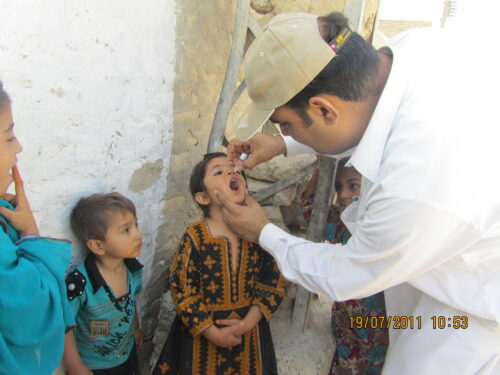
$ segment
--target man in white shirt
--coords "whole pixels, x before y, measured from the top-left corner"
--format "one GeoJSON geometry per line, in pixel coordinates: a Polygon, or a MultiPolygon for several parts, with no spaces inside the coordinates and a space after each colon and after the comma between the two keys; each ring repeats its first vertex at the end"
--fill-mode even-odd
{"type": "Polygon", "coordinates": [[[473,28],[451,36],[426,30],[408,32],[397,37],[381,50],[376,51],[358,35],[349,31],[345,19],[339,14],[322,17],[297,13],[276,16],[251,46],[245,57],[247,86],[252,105],[234,130],[240,139],[231,141],[227,152],[234,159],[244,152],[251,155],[243,165],[250,168],[277,155],[310,152],[335,155],[356,147],[349,162],[362,174],[361,198],[343,212],[342,219],[353,236],[345,246],[313,243],[290,235],[269,222],[260,206],[249,196],[245,206],[238,206],[219,193],[227,223],[243,238],[257,242],[275,257],[284,276],[312,291],[327,294],[335,300],[361,298],[385,290],[390,342],[383,375],[470,374],[500,374],[500,174],[497,169],[500,158],[498,107],[499,74],[490,37],[473,28]],[[280,125],[283,136],[271,137],[256,132],[268,118],[280,125]],[[406,320],[409,327],[400,326],[406,320]]]}

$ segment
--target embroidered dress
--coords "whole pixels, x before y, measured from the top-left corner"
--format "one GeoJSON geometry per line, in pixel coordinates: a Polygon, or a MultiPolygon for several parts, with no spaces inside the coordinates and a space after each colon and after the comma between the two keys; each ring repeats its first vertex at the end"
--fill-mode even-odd
{"type": "MultiPolygon", "coordinates": [[[[63,353],[65,329],[75,323],[66,297],[64,279],[64,274],[71,258],[71,242],[39,236],[20,236],[4,217],[0,215],[0,374],[50,374],[57,366],[61,359],[63,353]]],[[[14,208],[7,202],[0,199],[0,205],[12,209],[14,208]]]]}
{"type": "MultiPolygon", "coordinates": [[[[333,303],[332,312],[332,329],[336,343],[336,348],[331,369],[331,375],[377,375],[381,374],[387,349],[389,343],[388,332],[387,328],[357,328],[353,320],[358,317],[372,317],[386,316],[384,292],[380,292],[372,296],[333,303]]],[[[344,245],[350,237],[349,232],[341,222],[337,227],[335,239],[344,245]]]]}
{"type": "Polygon", "coordinates": [[[153,374],[211,375],[220,374],[261,375],[277,375],[276,360],[268,321],[281,302],[284,295],[284,281],[272,257],[257,244],[242,240],[239,241],[239,252],[238,267],[236,271],[232,270],[230,243],[226,237],[212,237],[205,222],[199,222],[187,228],[174,255],[170,270],[172,296],[177,308],[177,315],[153,374]],[[218,347],[200,333],[218,319],[243,319],[252,305],[258,305],[263,315],[257,326],[242,336],[242,343],[230,349],[218,347]]]}

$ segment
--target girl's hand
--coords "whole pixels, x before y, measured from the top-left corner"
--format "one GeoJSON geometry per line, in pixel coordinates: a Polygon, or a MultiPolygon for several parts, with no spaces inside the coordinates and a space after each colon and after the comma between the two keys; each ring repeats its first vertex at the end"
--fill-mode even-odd
{"type": "Polygon", "coordinates": [[[38,235],[39,231],[34,217],[25,194],[23,182],[18,171],[17,166],[12,169],[12,175],[14,180],[16,193],[15,198],[11,201],[15,207],[15,210],[10,210],[5,207],[0,207],[0,214],[6,218],[19,233],[28,233],[38,235]]]}
{"type": "Polygon", "coordinates": [[[228,348],[241,344],[241,335],[236,335],[235,331],[236,333],[240,329],[240,325],[238,324],[232,326],[221,328],[219,330],[219,337],[217,345],[221,347],[228,348]]]}
{"type": "Polygon", "coordinates": [[[258,324],[261,319],[263,315],[258,305],[252,305],[245,317],[245,318],[241,320],[237,319],[224,319],[216,320],[216,324],[229,327],[236,326],[240,327],[235,331],[234,330],[234,335],[239,337],[243,335],[251,330],[258,324]]]}
{"type": "Polygon", "coordinates": [[[6,193],[0,198],[8,202],[15,207],[15,198],[16,196],[14,194],[6,193]]]}
{"type": "Polygon", "coordinates": [[[238,326],[238,328],[234,333],[235,336],[239,337],[245,333],[246,331],[245,321],[238,319],[222,319],[220,320],[216,320],[216,324],[220,326],[230,327],[234,326],[238,326]]]}
{"type": "Polygon", "coordinates": [[[213,325],[209,327],[202,332],[202,335],[217,346],[225,348],[230,348],[237,345],[241,344],[241,337],[234,334],[234,332],[240,329],[242,323],[240,322],[228,327],[220,328],[220,329],[213,325]]]}

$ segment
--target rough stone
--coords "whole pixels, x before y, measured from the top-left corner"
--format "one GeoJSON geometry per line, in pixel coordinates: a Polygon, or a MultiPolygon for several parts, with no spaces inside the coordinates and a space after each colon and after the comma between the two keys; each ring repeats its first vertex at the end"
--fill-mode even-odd
{"type": "Polygon", "coordinates": [[[268,13],[273,11],[274,7],[273,1],[269,0],[252,0],[251,3],[251,7],[256,11],[260,13],[268,13]]]}
{"type": "Polygon", "coordinates": [[[312,1],[296,0],[282,0],[280,1],[276,1],[274,9],[274,13],[277,14],[292,12],[304,12],[316,14],[323,15],[336,10],[343,10],[345,6],[345,0],[316,0],[312,1]]]}
{"type": "Polygon", "coordinates": [[[153,163],[149,162],[144,164],[139,169],[135,170],[131,178],[129,185],[129,189],[134,192],[140,192],[145,190],[154,184],[160,177],[163,167],[163,162],[160,158],[153,163]]]}
{"type": "Polygon", "coordinates": [[[431,27],[433,22],[425,21],[412,21],[390,20],[380,20],[379,28],[387,38],[390,38],[405,30],[421,27],[431,27]]]}
{"type": "Polygon", "coordinates": [[[303,155],[297,155],[289,157],[279,156],[274,158],[267,162],[260,164],[250,171],[246,172],[248,176],[254,179],[270,182],[276,182],[294,175],[315,161],[316,159],[315,155],[305,154],[303,155]]]}
{"type": "Polygon", "coordinates": [[[191,168],[190,166],[193,158],[193,154],[187,150],[185,152],[172,155],[170,163],[170,168],[168,184],[166,199],[171,199],[177,196],[182,195],[182,193],[187,192],[189,178],[191,173],[191,168]]]}
{"type": "Polygon", "coordinates": [[[303,218],[303,213],[300,209],[299,205],[295,204],[289,205],[280,207],[283,219],[285,225],[289,226],[294,226],[300,228],[307,228],[307,221],[303,218]]]}
{"type": "Polygon", "coordinates": [[[282,217],[281,212],[277,206],[266,206],[264,207],[263,208],[265,213],[270,222],[287,231],[288,231],[288,228],[284,225],[282,217]]]}
{"type": "Polygon", "coordinates": [[[176,310],[175,305],[172,299],[170,292],[164,294],[161,298],[161,306],[160,313],[158,317],[158,334],[154,336],[153,343],[153,351],[148,365],[152,368],[156,363],[165,342],[176,314],[176,310]]]}
{"type": "MultiPolygon", "coordinates": [[[[293,184],[282,190],[270,197],[260,202],[261,204],[266,205],[283,206],[287,206],[291,204],[295,197],[297,192],[297,184],[293,184]]],[[[247,184],[250,195],[265,189],[273,185],[273,183],[262,181],[256,180],[251,178],[247,178],[247,184]]]]}

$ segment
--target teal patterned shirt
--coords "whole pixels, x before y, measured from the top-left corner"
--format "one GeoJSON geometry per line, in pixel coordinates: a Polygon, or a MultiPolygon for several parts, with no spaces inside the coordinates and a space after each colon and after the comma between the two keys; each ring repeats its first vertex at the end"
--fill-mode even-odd
{"type": "Polygon", "coordinates": [[[134,322],[136,297],[142,286],[142,265],[134,258],[124,260],[127,269],[128,279],[128,285],[127,292],[124,296],[116,297],[101,275],[95,262],[95,256],[91,253],[86,257],[85,261],[67,275],[66,282],[68,298],[73,308],[77,325],[74,330],[78,350],[83,361],[92,370],[112,368],[120,365],[127,360],[134,346],[134,335],[135,329],[134,322]]]}

